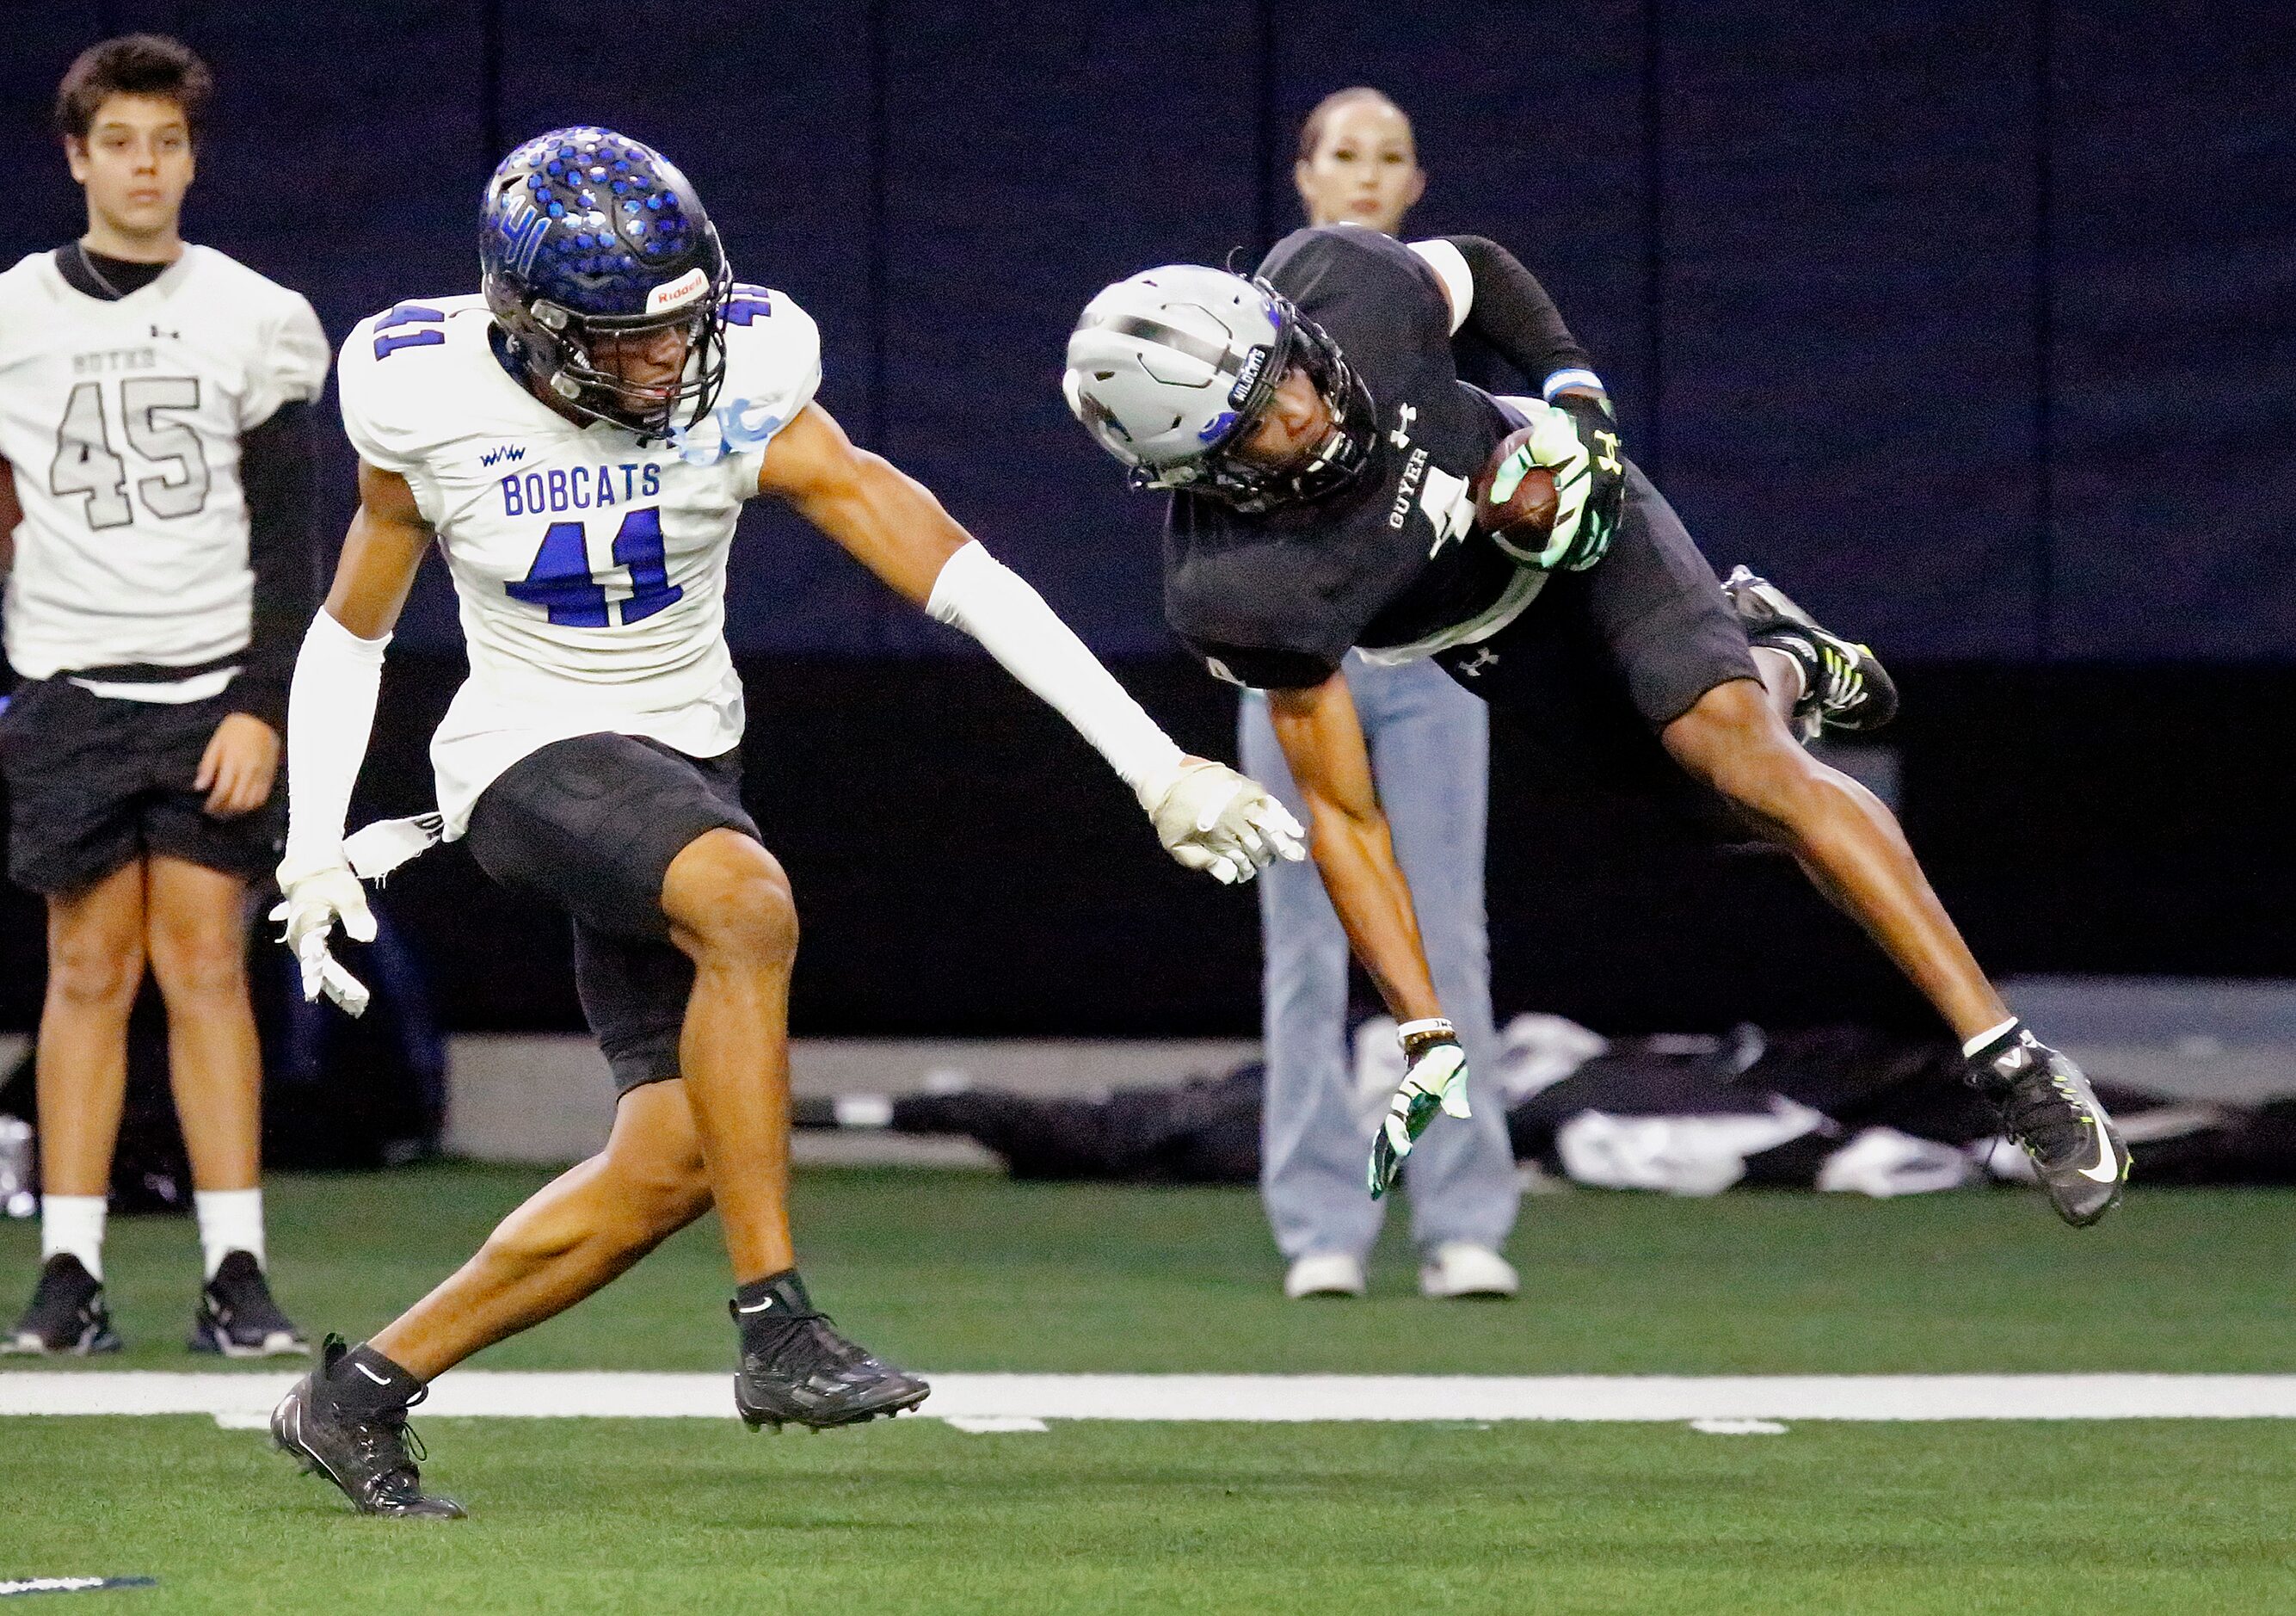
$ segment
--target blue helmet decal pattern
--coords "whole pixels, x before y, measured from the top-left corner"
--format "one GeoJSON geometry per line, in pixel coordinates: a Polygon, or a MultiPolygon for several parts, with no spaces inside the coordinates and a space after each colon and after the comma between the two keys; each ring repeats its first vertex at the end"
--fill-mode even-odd
{"type": "Polygon", "coordinates": [[[723,373],[724,308],[733,280],[716,231],[685,176],[659,151],[626,135],[595,125],[549,130],[521,144],[494,170],[483,194],[480,248],[486,297],[519,362],[537,382],[574,410],[657,436],[706,416],[723,373]],[[633,401],[594,360],[592,350],[603,335],[687,324],[699,370],[667,406],[633,401]]]}
{"type": "Polygon", "coordinates": [[[699,210],[690,185],[676,168],[652,148],[607,128],[583,126],[552,131],[521,144],[498,167],[487,189],[481,256],[531,283],[537,293],[578,312],[595,316],[640,316],[665,267],[683,272],[708,221],[694,222],[699,210]]]}

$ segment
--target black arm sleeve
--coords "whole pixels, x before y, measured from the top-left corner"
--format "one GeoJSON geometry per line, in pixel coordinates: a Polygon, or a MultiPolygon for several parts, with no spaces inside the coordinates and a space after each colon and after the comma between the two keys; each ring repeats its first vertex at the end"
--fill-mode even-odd
{"type": "Polygon", "coordinates": [[[1505,249],[1482,236],[1462,235],[1445,238],[1462,253],[1473,278],[1473,300],[1464,329],[1472,330],[1537,387],[1558,370],[1592,367],[1591,358],[1570,332],[1549,295],[1527,268],[1505,249]]]}
{"type": "Polygon", "coordinates": [[[249,549],[253,584],[250,639],[242,671],[233,682],[227,693],[232,709],[260,718],[284,735],[288,691],[297,654],[319,600],[313,435],[309,404],[293,400],[242,436],[241,472],[250,524],[249,549]]]}

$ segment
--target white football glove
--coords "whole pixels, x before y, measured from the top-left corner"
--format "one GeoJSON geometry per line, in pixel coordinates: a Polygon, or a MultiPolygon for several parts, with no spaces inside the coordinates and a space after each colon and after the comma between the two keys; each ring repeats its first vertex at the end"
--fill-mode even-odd
{"type": "Polygon", "coordinates": [[[328,946],[331,934],[339,919],[348,938],[362,942],[373,941],[377,928],[357,875],[340,864],[291,879],[282,873],[283,901],[270,912],[269,919],[285,923],[282,940],[295,953],[300,967],[302,994],[307,1003],[316,1002],[322,994],[354,1018],[362,1014],[370,1001],[369,989],[334,959],[328,946]]]}
{"type": "Polygon", "coordinates": [[[1144,781],[1138,794],[1162,844],[1185,868],[1207,871],[1225,884],[1248,881],[1275,857],[1295,862],[1306,857],[1305,831],[1283,805],[1251,779],[1222,764],[1193,758],[1183,759],[1174,771],[1144,781]]]}
{"type": "Polygon", "coordinates": [[[1466,1057],[1447,1020],[1433,1018],[1404,1023],[1397,1031],[1408,1066],[1374,1139],[1368,1166],[1367,1185],[1372,1199],[1378,1200],[1397,1183],[1402,1163],[1438,1111],[1461,1120],[1470,1117],[1466,1057]]]}

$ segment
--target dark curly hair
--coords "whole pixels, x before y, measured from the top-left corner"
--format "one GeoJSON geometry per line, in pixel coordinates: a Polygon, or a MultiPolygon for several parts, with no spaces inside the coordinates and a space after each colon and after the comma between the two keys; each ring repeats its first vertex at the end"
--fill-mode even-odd
{"type": "Polygon", "coordinates": [[[96,112],[107,98],[119,94],[150,96],[176,102],[196,138],[213,88],[213,76],[204,62],[186,45],[168,37],[141,32],[102,41],[86,49],[75,59],[59,86],[53,112],[54,131],[59,136],[86,142],[96,112]]]}

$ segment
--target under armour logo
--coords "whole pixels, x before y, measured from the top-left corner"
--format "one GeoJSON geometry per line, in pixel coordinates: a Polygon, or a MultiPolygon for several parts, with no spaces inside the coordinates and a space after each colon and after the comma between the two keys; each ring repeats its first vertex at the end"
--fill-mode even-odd
{"type": "Polygon", "coordinates": [[[1611,431],[1599,430],[1594,434],[1600,451],[1597,456],[1597,464],[1605,472],[1616,473],[1622,470],[1622,463],[1617,454],[1620,441],[1619,435],[1611,431]]]}
{"type": "Polygon", "coordinates": [[[1485,669],[1496,664],[1500,660],[1495,652],[1487,646],[1478,648],[1473,656],[1456,664],[1455,670],[1460,677],[1473,677],[1485,669]]]}
{"type": "Polygon", "coordinates": [[[180,340],[180,332],[164,330],[154,324],[150,327],[151,338],[154,340],[180,340]]]}
{"type": "Polygon", "coordinates": [[[1398,425],[1389,435],[1390,442],[1398,448],[1406,447],[1410,442],[1409,429],[1418,413],[1415,406],[1406,403],[1399,406],[1398,413],[1398,425]]]}

